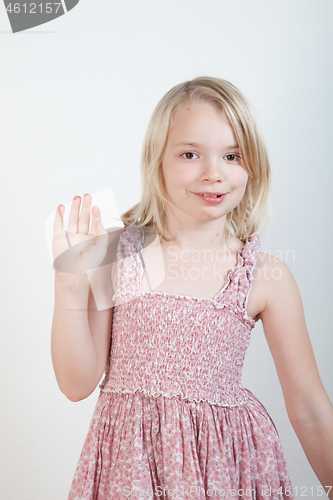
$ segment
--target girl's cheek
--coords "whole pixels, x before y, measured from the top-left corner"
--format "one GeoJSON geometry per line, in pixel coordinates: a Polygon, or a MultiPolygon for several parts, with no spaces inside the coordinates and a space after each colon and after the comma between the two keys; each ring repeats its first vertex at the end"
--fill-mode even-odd
{"type": "Polygon", "coordinates": [[[248,174],[246,174],[246,172],[242,171],[244,172],[238,171],[240,172],[235,172],[231,180],[230,178],[231,184],[232,184],[236,187],[247,183],[248,179],[248,174]]]}
{"type": "Polygon", "coordinates": [[[238,181],[241,182],[246,183],[249,177],[246,171],[241,167],[241,168],[238,173],[238,181]]]}

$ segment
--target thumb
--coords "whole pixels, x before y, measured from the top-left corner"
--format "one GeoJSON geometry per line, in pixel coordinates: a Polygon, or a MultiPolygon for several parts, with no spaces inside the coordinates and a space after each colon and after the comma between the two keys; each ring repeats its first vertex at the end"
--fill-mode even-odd
{"type": "Polygon", "coordinates": [[[94,244],[100,251],[105,252],[107,249],[109,236],[103,225],[101,218],[101,214],[100,210],[97,206],[93,206],[92,211],[91,234],[96,237],[94,244]]]}
{"type": "Polygon", "coordinates": [[[96,237],[95,246],[105,253],[107,250],[109,238],[109,234],[108,233],[105,229],[102,223],[101,219],[96,222],[96,237]]]}
{"type": "Polygon", "coordinates": [[[99,208],[100,207],[94,206],[92,208],[91,230],[90,228],[91,233],[93,236],[97,236],[102,235],[106,233],[106,231],[102,223],[101,216],[101,212],[99,208]]]}
{"type": "Polygon", "coordinates": [[[96,223],[96,234],[97,236],[105,234],[108,234],[104,227],[101,219],[99,219],[96,223]]]}

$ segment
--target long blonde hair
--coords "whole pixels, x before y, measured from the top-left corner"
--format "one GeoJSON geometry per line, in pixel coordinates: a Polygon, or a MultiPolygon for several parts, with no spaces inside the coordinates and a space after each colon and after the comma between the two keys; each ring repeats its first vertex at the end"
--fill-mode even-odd
{"type": "Polygon", "coordinates": [[[245,192],[241,202],[226,217],[226,229],[244,242],[252,233],[259,233],[264,221],[268,225],[271,211],[271,207],[269,195],[271,175],[268,154],[255,114],[250,104],[239,90],[226,80],[210,77],[199,77],[175,86],[164,95],[155,108],[148,125],[143,145],[141,163],[142,196],[140,202],[121,215],[120,220],[127,226],[145,227],[153,228],[165,239],[163,222],[168,202],[163,183],[162,162],[169,134],[176,111],[179,105],[185,101],[195,102],[199,101],[208,102],[216,105],[224,112],[230,123],[238,140],[244,168],[249,176],[245,192]]]}

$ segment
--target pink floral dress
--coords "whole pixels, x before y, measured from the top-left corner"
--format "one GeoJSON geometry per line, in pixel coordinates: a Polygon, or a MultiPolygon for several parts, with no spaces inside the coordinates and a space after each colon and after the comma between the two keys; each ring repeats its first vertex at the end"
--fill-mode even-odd
{"type": "Polygon", "coordinates": [[[140,259],[145,235],[142,228],[128,227],[120,237],[117,253],[117,273],[115,290],[111,346],[104,379],[100,385],[100,393],[67,500],[107,500],[170,499],[174,500],[235,499],[294,499],[293,491],[284,455],[275,425],[264,407],[251,391],[242,386],[241,379],[243,363],[255,322],[246,312],[247,300],[252,281],[252,274],[260,244],[258,234],[253,234],[239,251],[237,264],[229,274],[227,283],[214,298],[202,298],[142,290],[141,281],[144,270],[140,259]]]}

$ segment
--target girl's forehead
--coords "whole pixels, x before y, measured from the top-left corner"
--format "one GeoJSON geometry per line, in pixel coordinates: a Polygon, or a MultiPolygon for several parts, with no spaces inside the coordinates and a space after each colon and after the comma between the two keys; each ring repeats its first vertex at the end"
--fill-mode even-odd
{"type": "Polygon", "coordinates": [[[192,101],[186,100],[181,102],[176,108],[173,115],[174,119],[176,116],[186,112],[192,112],[198,110],[213,109],[219,114],[225,116],[225,113],[222,107],[215,102],[201,99],[199,99],[192,101]]]}
{"type": "Polygon", "coordinates": [[[213,103],[202,101],[189,102],[187,101],[180,104],[170,125],[169,138],[173,143],[174,136],[191,135],[195,135],[206,136],[222,134],[225,135],[234,135],[233,129],[224,111],[213,103]]]}

